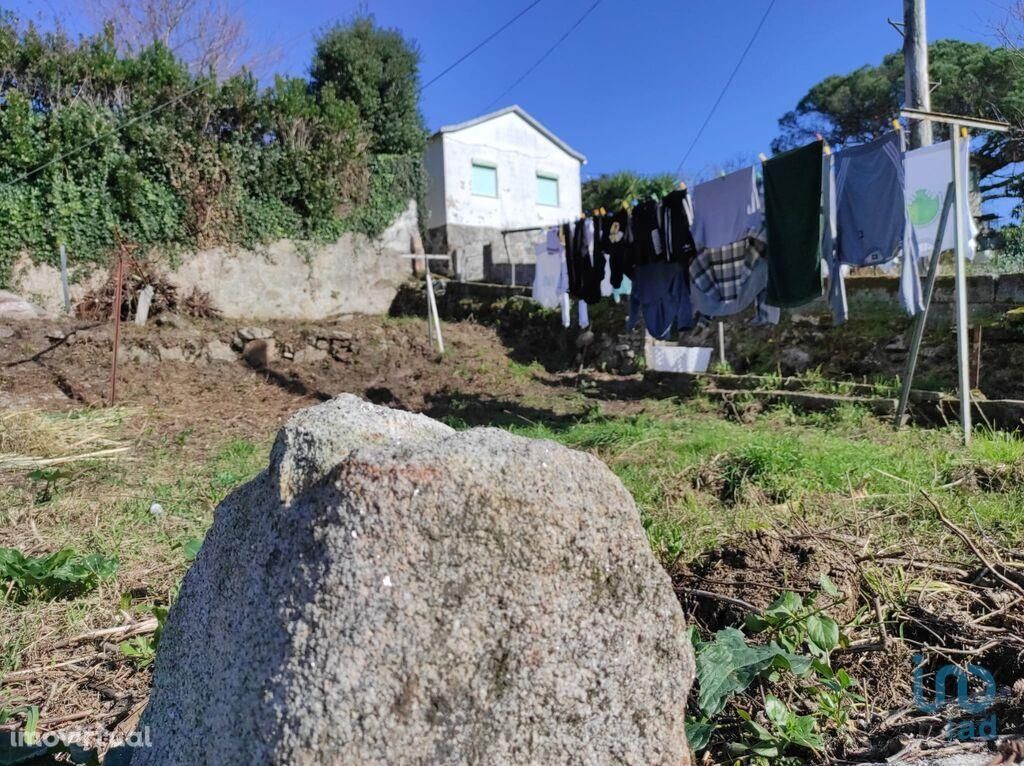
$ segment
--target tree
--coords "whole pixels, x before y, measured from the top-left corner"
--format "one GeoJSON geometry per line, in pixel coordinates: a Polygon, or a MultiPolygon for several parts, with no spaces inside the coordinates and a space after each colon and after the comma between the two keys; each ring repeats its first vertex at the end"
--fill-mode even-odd
{"type": "Polygon", "coordinates": [[[602,207],[609,211],[614,211],[624,202],[653,195],[659,197],[663,196],[675,188],[676,184],[672,175],[667,173],[649,176],[645,176],[631,171],[621,171],[611,174],[603,174],[595,178],[589,179],[582,184],[582,202],[585,212],[602,207]]]}
{"type": "Polygon", "coordinates": [[[374,138],[369,149],[374,154],[418,154],[423,151],[426,133],[418,102],[419,92],[419,50],[396,30],[378,28],[372,15],[357,17],[347,24],[338,24],[328,29],[317,38],[311,71],[312,87],[317,94],[331,89],[338,100],[353,104],[374,138]]]}
{"type": "Polygon", "coordinates": [[[234,74],[244,67],[251,68],[255,61],[249,54],[250,45],[244,20],[225,0],[88,0],[85,7],[100,29],[109,25],[113,31],[119,52],[125,55],[134,55],[155,43],[162,44],[187,65],[193,73],[213,73],[219,76],[234,74]]]}
{"type": "MultiPolygon", "coordinates": [[[[886,55],[879,66],[865,66],[845,75],[833,75],[813,86],[792,111],[785,114],[778,122],[782,133],[773,143],[773,151],[780,151],[811,141],[818,132],[834,147],[860,143],[880,136],[889,131],[902,103],[904,70],[903,56],[901,52],[886,55]]],[[[1009,121],[1017,127],[1024,127],[1024,70],[1017,55],[1007,48],[994,48],[982,43],[943,40],[930,45],[930,78],[933,84],[932,107],[936,111],[1009,121]]],[[[1014,164],[1024,160],[1024,145],[1011,134],[988,133],[977,140],[972,150],[972,166],[981,174],[983,199],[1024,196],[1024,178],[1012,172],[1014,164]]],[[[936,139],[943,139],[946,126],[936,125],[936,139]]]]}

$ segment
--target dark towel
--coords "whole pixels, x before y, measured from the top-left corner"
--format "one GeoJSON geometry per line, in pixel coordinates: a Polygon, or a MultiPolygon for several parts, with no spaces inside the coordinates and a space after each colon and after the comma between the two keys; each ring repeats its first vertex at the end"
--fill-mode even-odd
{"type": "Polygon", "coordinates": [[[793,307],[807,304],[822,295],[820,263],[823,142],[817,141],[806,146],[777,155],[764,163],[764,183],[767,243],[768,280],[766,301],[770,306],[793,307]]]}

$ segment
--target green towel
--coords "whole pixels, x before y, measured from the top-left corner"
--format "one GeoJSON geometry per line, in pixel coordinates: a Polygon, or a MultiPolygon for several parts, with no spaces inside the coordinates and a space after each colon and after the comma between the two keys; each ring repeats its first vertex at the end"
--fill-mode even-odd
{"type": "Polygon", "coordinates": [[[766,161],[763,168],[767,238],[767,260],[769,273],[766,300],[770,306],[793,307],[806,304],[823,295],[820,268],[823,141],[817,141],[806,146],[777,155],[766,161]]]}

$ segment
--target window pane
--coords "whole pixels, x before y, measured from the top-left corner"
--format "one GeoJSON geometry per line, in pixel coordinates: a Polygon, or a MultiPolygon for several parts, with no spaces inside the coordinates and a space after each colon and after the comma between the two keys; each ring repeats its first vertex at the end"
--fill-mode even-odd
{"type": "Polygon", "coordinates": [[[558,185],[558,179],[550,176],[537,175],[537,203],[545,205],[556,206],[559,204],[558,185]]]}
{"type": "Polygon", "coordinates": [[[473,194],[492,197],[497,197],[497,172],[495,167],[473,163],[472,168],[472,177],[471,186],[473,194]]]}

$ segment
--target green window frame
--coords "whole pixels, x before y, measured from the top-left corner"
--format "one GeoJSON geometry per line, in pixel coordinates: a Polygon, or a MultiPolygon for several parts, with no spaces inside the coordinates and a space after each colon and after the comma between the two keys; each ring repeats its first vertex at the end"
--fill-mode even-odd
{"type": "Polygon", "coordinates": [[[497,198],[498,194],[497,167],[494,163],[473,160],[471,166],[471,191],[473,195],[493,198],[497,198]]]}
{"type": "Polygon", "coordinates": [[[557,175],[550,173],[536,172],[536,202],[541,205],[558,207],[560,198],[559,179],[557,175]]]}

